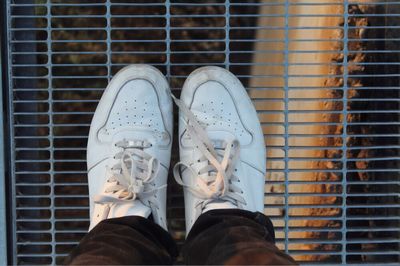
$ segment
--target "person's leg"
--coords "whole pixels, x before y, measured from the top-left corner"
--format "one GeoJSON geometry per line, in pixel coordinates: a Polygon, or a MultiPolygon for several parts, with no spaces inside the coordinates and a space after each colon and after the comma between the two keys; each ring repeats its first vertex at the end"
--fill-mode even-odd
{"type": "Polygon", "coordinates": [[[292,258],[277,248],[274,243],[275,239],[273,226],[270,220],[264,215],[258,212],[253,212],[237,209],[221,209],[217,210],[212,210],[204,213],[197,219],[188,236],[182,251],[185,264],[196,265],[291,265],[296,264],[292,258]]]}
{"type": "Polygon", "coordinates": [[[124,217],[104,220],[97,225],[83,238],[79,244],[64,261],[64,265],[161,265],[172,264],[177,254],[176,244],[168,233],[161,227],[150,220],[139,216],[128,216],[124,217]]]}

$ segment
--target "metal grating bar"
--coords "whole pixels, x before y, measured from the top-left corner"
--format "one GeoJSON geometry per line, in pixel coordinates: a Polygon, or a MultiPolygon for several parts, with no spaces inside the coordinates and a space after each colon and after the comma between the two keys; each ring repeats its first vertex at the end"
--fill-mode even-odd
{"type": "MultiPolygon", "coordinates": [[[[6,156],[10,158],[9,181],[8,230],[10,236],[8,250],[10,264],[60,264],[63,258],[85,233],[88,225],[88,208],[85,151],[90,121],[103,89],[118,70],[131,63],[147,63],[158,67],[167,77],[174,93],[178,95],[185,78],[195,68],[206,65],[222,66],[233,72],[245,85],[257,109],[264,132],[268,156],[265,190],[265,213],[270,216],[276,228],[277,245],[303,264],[378,264],[397,265],[400,261],[399,149],[400,27],[398,19],[400,5],[397,1],[379,0],[352,1],[348,0],[254,0],[248,1],[230,0],[154,0],[149,2],[142,0],[6,0],[4,4],[6,43],[2,66],[8,74],[5,83],[9,97],[3,100],[8,112],[4,116],[10,138],[5,138],[6,156]]],[[[168,215],[171,234],[181,243],[184,239],[184,218],[182,190],[171,181],[168,192],[168,215]]],[[[179,159],[175,146],[173,160],[179,159]]]]}
{"type": "Polygon", "coordinates": [[[284,160],[284,172],[284,181],[285,181],[284,185],[285,189],[284,193],[285,199],[285,209],[284,213],[285,215],[284,219],[285,223],[285,253],[289,253],[289,197],[289,179],[288,175],[289,167],[289,134],[287,124],[289,120],[288,118],[289,102],[289,80],[288,82],[289,74],[289,9],[290,5],[289,1],[285,1],[284,14],[285,12],[284,30],[285,28],[284,37],[284,99],[284,160]]]}
{"type": "MultiPolygon", "coordinates": [[[[0,137],[2,141],[0,146],[4,147],[0,151],[0,264],[7,265],[7,241],[6,212],[6,203],[7,199],[6,194],[6,177],[5,173],[6,167],[5,162],[4,149],[5,146],[3,141],[5,137],[4,132],[3,116],[0,117],[0,137]]],[[[3,110],[3,93],[0,97],[0,109],[3,110]]],[[[3,80],[0,80],[0,88],[3,92],[3,80]]],[[[4,30],[1,30],[0,33],[1,39],[3,36],[4,30]]],[[[0,52],[3,48],[3,44],[0,43],[0,52]]],[[[0,60],[0,69],[3,69],[2,65],[2,61],[0,60]]],[[[3,53],[0,54],[0,59],[3,57],[3,53]]]]}
{"type": "MultiPolygon", "coordinates": [[[[343,116],[347,117],[348,85],[348,52],[348,35],[349,27],[348,22],[349,4],[348,0],[344,0],[344,9],[343,15],[344,19],[343,32],[343,79],[343,116]]],[[[347,216],[344,211],[342,214],[342,221],[343,226],[341,231],[342,235],[341,243],[342,247],[342,261],[346,261],[346,256],[347,226],[347,216]]],[[[348,129],[347,119],[343,121],[342,144],[342,160],[344,165],[347,165],[347,141],[346,143],[347,135],[347,127],[348,129]]],[[[344,178],[342,178],[342,187],[344,188],[342,191],[342,198],[347,200],[347,180],[344,178]]],[[[342,209],[347,209],[347,204],[346,200],[342,200],[342,209]]],[[[347,176],[347,169],[348,168],[344,167],[343,172],[343,176],[347,176]]]]}

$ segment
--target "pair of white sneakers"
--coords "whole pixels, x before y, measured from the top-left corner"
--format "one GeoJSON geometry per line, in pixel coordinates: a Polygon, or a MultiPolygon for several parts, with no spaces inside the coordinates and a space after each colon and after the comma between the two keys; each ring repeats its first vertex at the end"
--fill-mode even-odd
{"type": "Polygon", "coordinates": [[[90,128],[87,151],[87,156],[91,222],[89,230],[105,219],[134,215],[148,218],[151,214],[154,221],[167,230],[166,209],[167,181],[170,162],[173,130],[173,113],[171,95],[179,108],[179,149],[181,162],[175,165],[173,173],[177,182],[184,186],[184,195],[187,233],[201,213],[215,209],[240,209],[263,212],[264,202],[265,150],[263,133],[255,109],[242,84],[231,72],[218,67],[205,67],[195,70],[187,79],[183,87],[180,100],[172,96],[168,83],[163,74],[155,68],[147,65],[131,65],[118,72],[108,85],[97,107],[90,128]]]}

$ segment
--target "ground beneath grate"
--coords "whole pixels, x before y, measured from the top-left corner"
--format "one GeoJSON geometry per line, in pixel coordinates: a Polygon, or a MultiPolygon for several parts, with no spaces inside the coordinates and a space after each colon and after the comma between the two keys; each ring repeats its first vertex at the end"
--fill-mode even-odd
{"type": "MultiPolygon", "coordinates": [[[[398,137],[374,137],[383,134],[398,134],[398,113],[389,111],[398,110],[398,101],[373,99],[398,99],[399,77],[394,75],[390,78],[370,75],[399,74],[399,53],[372,52],[380,50],[398,51],[399,30],[395,27],[368,29],[363,26],[399,26],[397,16],[369,16],[373,14],[400,14],[397,5],[350,5],[348,14],[357,15],[348,18],[349,31],[348,54],[347,107],[343,103],[343,42],[339,41],[344,35],[342,30],[307,30],[291,31],[288,47],[292,50],[325,51],[329,52],[288,55],[290,62],[310,64],[288,67],[288,73],[295,75],[286,85],[290,87],[325,87],[319,90],[307,89],[289,92],[289,97],[295,99],[312,98],[316,101],[287,103],[290,110],[317,110],[348,111],[347,118],[340,114],[289,115],[289,121],[293,124],[301,122],[336,123],[331,125],[292,126],[290,134],[330,134],[338,137],[290,138],[289,146],[313,146],[322,148],[310,151],[292,148],[289,156],[306,159],[288,167],[310,169],[306,174],[289,174],[290,181],[321,181],[322,184],[295,185],[290,188],[290,193],[313,193],[319,196],[290,196],[290,204],[333,205],[329,208],[299,208],[288,210],[274,207],[284,203],[283,195],[266,197],[266,213],[274,217],[278,238],[285,238],[282,228],[286,210],[290,216],[313,216],[332,217],[332,221],[326,220],[305,219],[291,223],[289,227],[303,227],[303,231],[290,233],[290,239],[307,239],[326,240],[327,243],[290,245],[290,250],[333,252],[345,250],[361,254],[350,255],[347,262],[398,262],[394,255],[362,255],[362,251],[397,251],[398,241],[385,242],[384,239],[399,239],[398,230],[371,231],[367,229],[398,228],[398,221],[385,220],[384,217],[399,215],[398,208],[354,208],[342,210],[343,200],[349,206],[399,204],[395,196],[359,196],[365,193],[399,193],[396,185],[369,185],[374,181],[398,181],[397,172],[367,172],[361,170],[374,169],[398,169],[398,162],[392,159],[372,161],[368,158],[392,158],[398,156],[398,137]],[[383,219],[347,220],[347,229],[363,228],[363,231],[348,232],[345,236],[333,230],[344,226],[339,218],[345,210],[348,217],[375,216],[383,219]],[[354,123],[346,127],[347,133],[353,135],[370,135],[370,137],[349,137],[345,139],[347,150],[346,154],[336,148],[343,146],[343,124],[344,120],[354,123]],[[296,43],[293,39],[300,38],[327,38],[325,42],[296,43]],[[347,169],[360,171],[348,172],[346,176],[337,171],[344,167],[341,159],[347,157],[347,169]],[[382,113],[350,113],[358,110],[387,110],[382,113]],[[328,182],[344,180],[353,182],[346,187],[328,182]],[[321,77],[305,79],[300,76],[312,72],[321,77]],[[331,241],[354,241],[345,247],[331,241]],[[332,159],[327,161],[312,162],[311,157],[332,159]],[[372,149],[352,148],[350,147],[382,146],[372,149]],[[310,228],[323,228],[323,232],[310,232],[310,228]],[[389,122],[386,126],[370,124],[374,122],[389,122]],[[372,239],[383,239],[383,243],[372,243],[372,239]],[[332,170],[320,173],[319,168],[332,170]],[[329,79],[326,75],[339,75],[329,79]],[[363,88],[376,87],[370,91],[363,88]],[[347,198],[342,197],[345,190],[347,198]],[[323,63],[318,66],[311,63],[323,63]]],[[[229,24],[232,29],[228,37],[225,33],[225,6],[171,6],[171,14],[188,16],[171,18],[171,54],[168,60],[166,53],[165,31],[159,28],[165,27],[165,6],[113,6],[112,14],[126,14],[124,18],[111,17],[113,43],[108,48],[106,42],[89,41],[106,39],[104,31],[53,30],[52,40],[69,40],[69,42],[55,42],[51,44],[52,54],[51,63],[59,65],[49,67],[56,78],[51,81],[52,91],[38,91],[34,98],[45,101],[50,97],[55,101],[50,103],[15,105],[15,112],[33,111],[44,113],[37,116],[37,124],[53,123],[51,130],[54,135],[52,156],[55,175],[51,178],[43,175],[17,176],[17,183],[29,181],[39,183],[51,182],[54,186],[55,206],[67,208],[54,211],[56,233],[53,240],[50,236],[42,236],[43,241],[56,241],[58,263],[62,263],[62,254],[66,254],[84,234],[88,226],[88,210],[75,207],[88,207],[86,179],[85,146],[92,114],[109,78],[125,65],[132,63],[147,63],[155,65],[169,77],[174,92],[177,96],[185,78],[193,69],[205,64],[226,66],[227,42],[231,51],[229,55],[230,70],[240,77],[245,86],[266,88],[249,91],[259,110],[284,110],[284,105],[259,99],[283,99],[285,67],[278,64],[285,62],[285,53],[253,55],[254,50],[284,51],[285,43],[247,41],[253,39],[284,39],[284,31],[251,29],[256,25],[283,26],[282,18],[275,19],[270,17],[256,18],[254,14],[283,14],[282,7],[231,6],[230,14],[250,15],[230,18],[229,24]],[[279,78],[258,78],[248,75],[279,75],[279,78]],[[160,15],[160,18],[133,17],[144,14],[160,15]],[[49,104],[57,114],[48,116],[49,104]],[[131,31],[129,27],[147,27],[147,29],[131,31]],[[66,77],[79,75],[92,77],[72,79],[66,77]],[[212,15],[205,19],[196,17],[203,14],[212,15]],[[89,39],[85,43],[73,41],[78,39],[89,39]],[[151,37],[155,42],[140,42],[151,37]],[[269,65],[256,67],[257,62],[269,65]],[[63,170],[75,173],[62,174],[63,170]],[[87,64],[97,64],[102,66],[87,66],[87,64]],[[64,219],[78,220],[60,222],[64,219]]],[[[105,6],[94,6],[89,9],[79,9],[74,6],[60,6],[53,9],[52,28],[85,27],[89,22],[92,27],[104,28],[104,18],[88,20],[83,16],[104,14],[105,6]],[[82,18],[66,19],[61,16],[81,14],[82,18]]],[[[290,26],[320,26],[332,27],[343,26],[342,9],[336,5],[319,7],[312,10],[299,5],[291,9],[292,14],[337,14],[338,17],[298,17],[290,21],[290,26]]],[[[168,200],[168,214],[170,231],[180,245],[184,239],[184,215],[182,189],[170,178],[168,200]]],[[[271,122],[284,122],[283,113],[275,116],[259,113],[266,134],[279,134],[279,138],[266,135],[269,158],[282,158],[282,151],[273,147],[284,145],[282,127],[274,127],[271,122]]],[[[295,256],[298,260],[311,261],[342,262],[340,255],[302,255],[295,256]]],[[[273,170],[282,168],[282,162],[270,160],[267,166],[269,170],[268,181],[282,181],[285,176],[273,170]]],[[[48,230],[33,224],[18,223],[17,230],[48,230]]],[[[49,136],[49,127],[32,128],[35,136],[49,136]]],[[[286,189],[280,185],[266,185],[266,192],[280,193],[286,189]]],[[[49,153],[24,154],[32,159],[49,160],[49,153]]],[[[36,245],[35,250],[24,250],[20,252],[48,253],[48,247],[36,245]]],[[[33,189],[19,186],[18,195],[32,195],[33,189]]],[[[31,264],[39,261],[20,256],[20,264],[31,264]]],[[[178,162],[177,144],[175,139],[172,163],[178,162]]],[[[48,210],[35,212],[37,218],[49,217],[48,210]]],[[[40,79],[36,87],[47,88],[48,80],[40,79]]],[[[33,241],[37,235],[21,235],[23,241],[33,241]]],[[[25,99],[29,95],[15,91],[15,99],[25,99]]],[[[16,116],[16,124],[26,124],[26,117],[16,116]]],[[[48,186],[33,192],[48,196],[48,186]]],[[[33,145],[23,140],[16,140],[17,147],[33,145]]],[[[36,20],[36,27],[47,27],[46,20],[36,20]]],[[[47,59],[38,54],[36,62],[44,65],[47,59]]],[[[48,46],[37,45],[37,52],[47,52],[48,46]]],[[[18,218],[28,217],[31,213],[18,211],[18,218]]],[[[18,165],[16,170],[28,170],[29,166],[18,165]]],[[[37,204],[48,207],[47,203],[38,199],[37,204]]],[[[37,14],[42,12],[38,7],[37,14]]]]}

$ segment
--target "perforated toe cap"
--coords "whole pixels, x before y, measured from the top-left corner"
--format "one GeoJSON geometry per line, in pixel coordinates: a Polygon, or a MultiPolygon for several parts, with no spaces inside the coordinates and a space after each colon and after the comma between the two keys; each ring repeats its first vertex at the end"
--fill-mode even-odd
{"type": "Polygon", "coordinates": [[[121,130],[132,128],[139,129],[149,130],[161,132],[165,130],[158,100],[157,93],[151,83],[145,80],[140,79],[138,80],[132,80],[126,83],[120,90],[115,100],[108,118],[103,128],[101,128],[101,133],[107,136],[111,136],[121,130]]]}
{"type": "Polygon", "coordinates": [[[204,125],[208,131],[226,131],[232,133],[240,141],[243,146],[251,142],[252,136],[244,126],[235,105],[234,100],[227,89],[221,83],[214,81],[210,81],[205,83],[204,83],[196,89],[193,99],[193,102],[190,108],[200,123],[204,125]],[[204,99],[213,99],[205,102],[204,99]]]}

